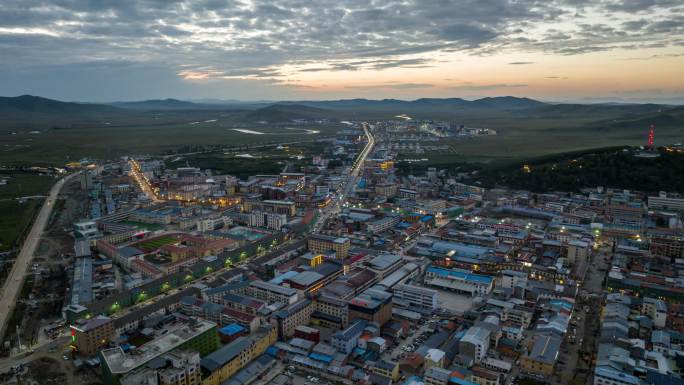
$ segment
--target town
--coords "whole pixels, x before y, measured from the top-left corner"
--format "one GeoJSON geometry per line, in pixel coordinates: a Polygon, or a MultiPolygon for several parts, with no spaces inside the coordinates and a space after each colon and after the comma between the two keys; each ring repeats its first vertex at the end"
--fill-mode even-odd
{"type": "MultiPolygon", "coordinates": [[[[394,166],[413,136],[440,137],[451,129],[438,124],[418,123],[407,137],[407,122],[351,122],[333,138],[315,140],[320,152],[306,159],[307,164],[285,164],[281,173],[252,175],[245,179],[192,166],[166,167],[167,158],[133,154],[112,162],[70,163],[55,193],[48,197],[37,220],[48,216],[63,183],[75,190],[83,214],[65,227],[71,250],[61,255],[67,294],[60,309],[37,321],[26,312],[14,330],[6,330],[2,366],[7,380],[36,377],[36,357],[56,357],[66,372],[57,374],[58,383],[86,382],[113,385],[201,384],[206,385],[292,385],[340,384],[471,385],[559,384],[632,385],[682,382],[684,313],[680,308],[684,262],[683,198],[666,192],[654,195],[599,186],[577,192],[536,193],[502,188],[486,189],[445,170],[429,167],[425,173],[402,175],[394,166]],[[344,155],[346,161],[334,162],[325,154],[344,155]]],[[[25,274],[48,280],[56,262],[21,253],[6,283],[15,293],[3,292],[3,305],[29,309],[57,301],[60,292],[20,293],[25,274]]],[[[13,311],[1,314],[4,328],[13,311]]],[[[495,135],[477,128],[471,135],[495,135]]],[[[455,135],[467,133],[461,125],[455,135]]]]}

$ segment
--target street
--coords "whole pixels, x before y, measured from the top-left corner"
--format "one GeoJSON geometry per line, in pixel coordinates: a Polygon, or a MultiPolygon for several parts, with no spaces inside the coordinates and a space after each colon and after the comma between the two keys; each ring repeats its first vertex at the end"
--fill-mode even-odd
{"type": "Polygon", "coordinates": [[[319,232],[321,228],[327,221],[330,216],[334,215],[339,211],[346,200],[346,198],[352,190],[357,181],[358,176],[363,167],[365,161],[368,155],[372,152],[375,142],[374,138],[369,131],[368,124],[364,122],[362,125],[368,141],[359,155],[353,164],[349,176],[345,178],[345,179],[341,186],[341,190],[335,198],[333,198],[332,203],[323,209],[321,214],[317,221],[313,227],[313,232],[315,233],[319,232]]]}

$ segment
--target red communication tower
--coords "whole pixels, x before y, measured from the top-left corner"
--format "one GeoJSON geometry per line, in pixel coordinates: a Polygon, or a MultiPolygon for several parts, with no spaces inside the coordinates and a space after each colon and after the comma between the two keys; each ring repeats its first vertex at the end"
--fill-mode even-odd
{"type": "Polygon", "coordinates": [[[648,139],[648,147],[653,149],[654,145],[655,129],[654,125],[651,125],[649,130],[648,139]]]}

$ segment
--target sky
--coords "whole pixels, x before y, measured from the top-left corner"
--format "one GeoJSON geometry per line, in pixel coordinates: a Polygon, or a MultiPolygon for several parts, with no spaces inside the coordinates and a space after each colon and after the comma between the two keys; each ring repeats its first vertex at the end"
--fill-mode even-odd
{"type": "Polygon", "coordinates": [[[198,1],[166,0],[3,0],[0,9],[0,96],[29,94],[70,101],[103,102],[161,98],[263,100],[317,100],[347,98],[385,98],[460,97],[468,99],[490,96],[512,95],[551,101],[622,101],[684,103],[684,0],[399,0],[204,0],[198,1]]]}

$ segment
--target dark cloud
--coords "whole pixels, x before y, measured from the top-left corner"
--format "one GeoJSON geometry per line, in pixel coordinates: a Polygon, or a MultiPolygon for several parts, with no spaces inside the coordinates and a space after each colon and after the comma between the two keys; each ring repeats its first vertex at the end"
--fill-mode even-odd
{"type": "Polygon", "coordinates": [[[525,65],[534,64],[534,62],[528,61],[516,61],[514,62],[510,62],[507,64],[512,65],[525,65]]]}
{"type": "MultiPolygon", "coordinates": [[[[543,52],[549,54],[573,55],[624,48],[636,49],[684,45],[684,9],[680,0],[554,0],[436,0],[432,1],[410,0],[319,0],[314,2],[307,0],[121,0],[117,1],[75,0],[3,0],[0,9],[0,72],[6,77],[36,68],[125,61],[150,68],[159,66],[186,78],[236,78],[259,79],[269,82],[285,78],[293,72],[384,70],[395,68],[425,68],[435,65],[438,51],[483,56],[503,52],[543,52]],[[598,22],[591,15],[608,15],[598,22]],[[295,69],[285,74],[284,66],[295,69]],[[570,28],[554,27],[561,24],[570,28]]],[[[520,61],[510,65],[531,64],[520,61]]]]}

